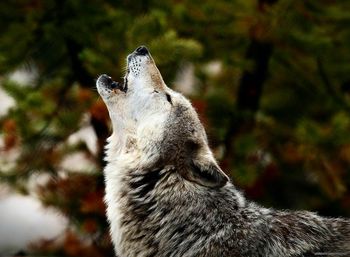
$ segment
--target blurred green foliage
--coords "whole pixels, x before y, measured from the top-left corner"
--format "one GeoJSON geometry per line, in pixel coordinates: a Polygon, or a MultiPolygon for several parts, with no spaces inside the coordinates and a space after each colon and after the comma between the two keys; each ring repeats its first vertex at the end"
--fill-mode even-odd
{"type": "Polygon", "coordinates": [[[14,149],[20,153],[16,161],[0,167],[1,179],[26,193],[28,179],[34,174],[50,174],[51,179],[37,190],[44,204],[57,208],[69,218],[71,227],[62,243],[42,242],[34,247],[37,253],[61,256],[113,256],[102,200],[103,190],[103,144],[109,133],[108,115],[102,102],[94,91],[94,80],[99,74],[106,73],[117,79],[123,76],[126,55],[141,44],[149,47],[168,85],[173,86],[178,73],[190,64],[194,65],[196,79],[190,96],[207,128],[211,144],[223,168],[231,177],[234,183],[244,190],[249,198],[265,205],[279,208],[306,209],[317,211],[324,215],[350,215],[350,115],[350,29],[350,2],[326,0],[313,1],[271,0],[212,0],[208,1],[188,0],[141,1],[21,0],[17,1],[0,1],[0,66],[1,88],[16,100],[16,104],[7,115],[0,118],[1,136],[5,142],[0,154],[4,156],[14,149]],[[68,144],[69,136],[80,129],[87,116],[98,138],[98,151],[94,154],[85,143],[68,144]],[[77,173],[73,170],[65,170],[61,164],[66,157],[81,151],[92,164],[89,173],[77,173]],[[25,86],[14,82],[9,74],[17,69],[29,70],[36,73],[38,77],[25,86]],[[215,73],[211,67],[214,62],[219,68],[215,73]]]}

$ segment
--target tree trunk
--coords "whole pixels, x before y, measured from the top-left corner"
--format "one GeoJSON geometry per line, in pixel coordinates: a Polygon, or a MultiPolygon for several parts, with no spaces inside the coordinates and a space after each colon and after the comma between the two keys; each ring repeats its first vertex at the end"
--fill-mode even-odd
{"type": "MultiPolygon", "coordinates": [[[[264,41],[252,34],[250,43],[245,54],[246,58],[253,63],[253,69],[244,71],[240,80],[237,95],[237,102],[236,109],[238,114],[231,118],[229,128],[226,135],[224,145],[225,143],[225,152],[223,160],[226,162],[232,155],[232,143],[235,137],[242,131],[251,130],[254,125],[254,116],[259,108],[260,101],[264,83],[266,80],[268,72],[268,64],[273,51],[273,46],[272,42],[264,41]]],[[[260,12],[265,12],[265,7],[276,3],[278,0],[258,0],[258,8],[260,12]]]]}

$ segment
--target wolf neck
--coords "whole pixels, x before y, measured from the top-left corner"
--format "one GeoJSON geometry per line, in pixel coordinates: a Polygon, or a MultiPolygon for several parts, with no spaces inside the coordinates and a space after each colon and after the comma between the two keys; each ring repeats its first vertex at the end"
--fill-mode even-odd
{"type": "Polygon", "coordinates": [[[126,153],[130,152],[134,148],[136,143],[134,138],[131,134],[125,133],[122,131],[118,132],[113,132],[111,136],[107,139],[107,143],[105,147],[105,151],[106,155],[105,160],[109,163],[115,161],[118,157],[124,153],[126,153]]]}

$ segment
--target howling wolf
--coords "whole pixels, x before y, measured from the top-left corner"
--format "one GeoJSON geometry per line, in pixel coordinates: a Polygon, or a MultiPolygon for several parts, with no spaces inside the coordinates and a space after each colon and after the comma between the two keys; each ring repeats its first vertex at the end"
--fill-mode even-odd
{"type": "Polygon", "coordinates": [[[249,257],[268,256],[272,257],[305,256],[350,256],[350,221],[346,219],[320,217],[314,213],[303,211],[281,211],[264,208],[244,198],[217,164],[209,147],[205,131],[191,103],[182,95],[167,87],[147,48],[141,45],[127,57],[127,71],[123,83],[116,82],[106,75],[101,75],[97,81],[97,88],[107,107],[112,122],[113,130],[106,147],[106,158],[107,164],[104,171],[106,187],[105,201],[107,205],[107,216],[110,223],[110,231],[117,255],[121,257],[249,257]]]}

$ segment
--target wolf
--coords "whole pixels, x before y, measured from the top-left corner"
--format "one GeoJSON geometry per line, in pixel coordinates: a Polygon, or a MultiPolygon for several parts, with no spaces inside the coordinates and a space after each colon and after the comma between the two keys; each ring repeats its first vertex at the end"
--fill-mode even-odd
{"type": "Polygon", "coordinates": [[[266,208],[246,199],[229,178],[220,168],[209,147],[206,133],[191,103],[182,95],[167,87],[148,49],[144,46],[140,46],[127,57],[127,70],[123,82],[117,82],[107,75],[101,75],[95,84],[109,111],[113,132],[107,141],[106,149],[105,186],[105,200],[111,236],[118,257],[149,257],[153,256],[166,257],[253,257],[350,256],[350,220],[342,218],[325,218],[308,211],[283,211],[266,208]]]}

